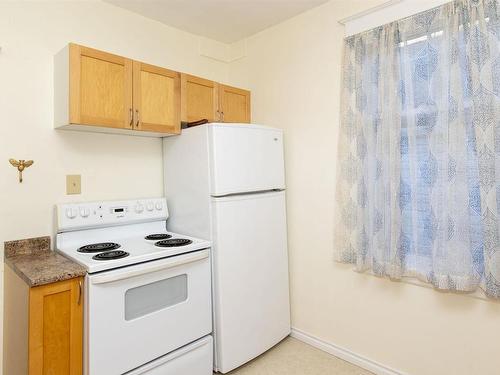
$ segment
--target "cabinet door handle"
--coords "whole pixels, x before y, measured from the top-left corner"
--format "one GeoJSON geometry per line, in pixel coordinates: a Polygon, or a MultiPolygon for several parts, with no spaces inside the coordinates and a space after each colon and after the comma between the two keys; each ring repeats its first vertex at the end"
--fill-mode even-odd
{"type": "Polygon", "coordinates": [[[79,305],[81,304],[82,292],[83,285],[82,284],[82,280],[79,280],[79,291],[78,300],[77,304],[79,305]]]}
{"type": "Polygon", "coordinates": [[[221,112],[221,119],[223,123],[224,121],[224,112],[221,112]]]}
{"type": "Polygon", "coordinates": [[[133,127],[133,110],[131,107],[129,110],[129,123],[130,127],[134,128],[133,127]]]}
{"type": "Polygon", "coordinates": [[[140,127],[139,126],[140,121],[139,116],[139,110],[136,109],[136,128],[140,127]]]}

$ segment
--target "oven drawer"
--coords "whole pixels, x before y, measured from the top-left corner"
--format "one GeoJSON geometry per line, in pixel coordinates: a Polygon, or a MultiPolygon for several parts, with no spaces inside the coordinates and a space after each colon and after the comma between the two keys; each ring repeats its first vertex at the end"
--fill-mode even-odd
{"type": "Polygon", "coordinates": [[[119,375],[143,365],[211,333],[212,328],[211,315],[211,279],[209,250],[205,250],[189,253],[88,276],[86,327],[86,373],[90,375],[119,375]]]}
{"type": "Polygon", "coordinates": [[[138,369],[126,373],[125,375],[213,375],[213,350],[212,337],[208,336],[149,363],[138,369]]]}

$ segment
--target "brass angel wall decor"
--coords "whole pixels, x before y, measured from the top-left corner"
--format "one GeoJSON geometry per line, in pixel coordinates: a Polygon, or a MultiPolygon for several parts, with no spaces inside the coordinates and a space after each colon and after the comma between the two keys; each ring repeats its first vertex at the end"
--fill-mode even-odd
{"type": "Polygon", "coordinates": [[[25,169],[26,168],[30,167],[34,162],[33,160],[22,160],[9,159],[10,164],[18,169],[19,175],[19,183],[23,183],[23,179],[22,174],[25,169]]]}

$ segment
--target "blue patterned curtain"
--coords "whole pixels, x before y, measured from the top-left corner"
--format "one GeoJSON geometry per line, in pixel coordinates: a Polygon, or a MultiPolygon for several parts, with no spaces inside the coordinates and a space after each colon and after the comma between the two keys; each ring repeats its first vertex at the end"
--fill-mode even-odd
{"type": "Polygon", "coordinates": [[[337,214],[335,248],[338,261],[355,264],[357,271],[371,271],[376,275],[399,279],[403,277],[416,277],[441,289],[470,292],[482,287],[488,296],[500,299],[500,246],[499,239],[500,185],[500,8],[497,0],[458,0],[402,20],[347,38],[344,51],[341,124],[339,137],[338,178],[336,194],[337,214]]]}

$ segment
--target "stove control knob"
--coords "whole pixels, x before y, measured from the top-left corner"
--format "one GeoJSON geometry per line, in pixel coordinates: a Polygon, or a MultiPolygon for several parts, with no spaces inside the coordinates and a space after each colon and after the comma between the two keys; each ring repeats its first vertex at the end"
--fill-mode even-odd
{"type": "Polygon", "coordinates": [[[88,208],[82,207],[84,208],[80,208],[80,216],[84,218],[88,217],[90,214],[90,209],[88,208]]]}
{"type": "Polygon", "coordinates": [[[144,210],[144,205],[140,203],[138,203],[135,207],[135,212],[138,213],[142,213],[144,210]]]}
{"type": "Polygon", "coordinates": [[[157,202],[155,206],[156,210],[161,211],[163,209],[163,205],[162,202],[157,202]]]}
{"type": "Polygon", "coordinates": [[[153,211],[154,207],[154,206],[153,202],[148,202],[146,206],[146,209],[149,211],[153,211]]]}
{"type": "Polygon", "coordinates": [[[79,211],[75,208],[67,208],[66,210],[66,214],[67,218],[72,219],[73,219],[77,216],[78,212],[79,211]]]}

